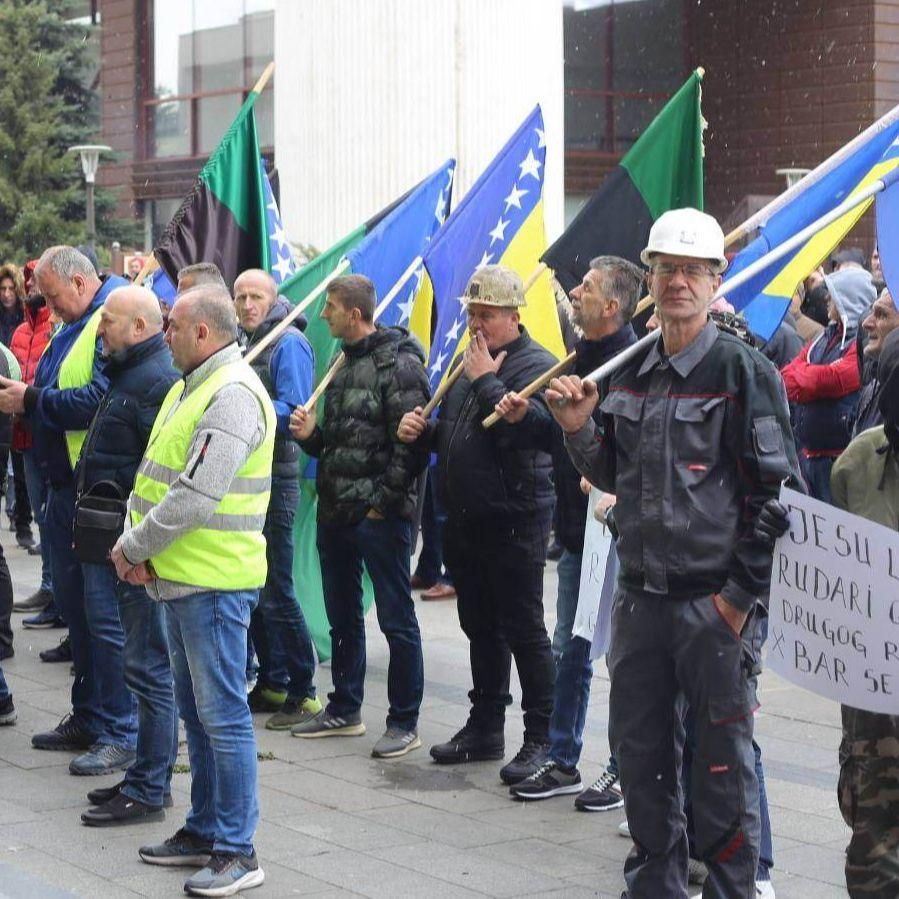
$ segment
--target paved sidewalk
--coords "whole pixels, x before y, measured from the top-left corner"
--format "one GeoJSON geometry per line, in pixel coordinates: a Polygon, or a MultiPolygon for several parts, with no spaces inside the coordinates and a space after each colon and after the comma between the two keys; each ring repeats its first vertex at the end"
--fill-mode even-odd
{"type": "MultiPolygon", "coordinates": [[[[630,844],[616,834],[622,810],[599,814],[575,813],[570,796],[529,804],[513,803],[498,778],[499,762],[445,768],[432,765],[426,747],[450,737],[467,717],[468,647],[458,627],[454,602],[416,603],[425,643],[426,687],[420,730],[425,747],[398,761],[372,760],[369,750],[382,731],[386,709],[386,646],[372,614],[369,619],[368,679],[364,718],[370,731],[363,737],[306,741],[263,730],[264,716],[257,716],[261,818],[255,844],[267,877],[264,887],[246,893],[254,897],[365,895],[370,896],[586,896],[619,897],[623,886],[621,867],[630,844]]],[[[136,846],[168,837],[183,823],[190,785],[188,774],[176,774],[173,785],[175,804],[164,823],[98,830],[79,825],[87,790],[115,782],[115,778],[78,778],[68,775],[69,753],[34,752],[29,744],[32,733],[55,725],[68,708],[69,666],[41,664],[36,653],[58,642],[61,631],[23,631],[20,615],[14,615],[16,657],[3,665],[20,716],[16,727],[0,729],[0,898],[178,896],[188,872],[148,867],[138,860],[136,846]]],[[[836,806],[837,750],[840,736],[838,708],[767,673],[762,678],[757,734],[764,756],[775,843],[775,885],[779,899],[843,897],[843,851],[849,835],[836,806]]],[[[603,666],[597,667],[581,772],[587,782],[597,777],[607,756],[608,676],[603,666]]],[[[12,545],[7,551],[17,599],[36,588],[37,561],[12,545]]],[[[507,724],[507,756],[517,751],[521,732],[521,714],[512,709],[507,724]]],[[[548,606],[554,605],[556,580],[552,564],[546,578],[548,606]]],[[[317,677],[322,695],[330,688],[327,665],[317,677]]]]}

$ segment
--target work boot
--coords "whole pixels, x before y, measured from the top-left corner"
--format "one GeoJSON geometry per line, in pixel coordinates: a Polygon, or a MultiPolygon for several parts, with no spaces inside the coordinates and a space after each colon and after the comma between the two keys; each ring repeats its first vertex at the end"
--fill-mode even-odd
{"type": "Polygon", "coordinates": [[[53,600],[53,595],[51,591],[47,590],[39,589],[25,599],[15,602],[12,607],[14,612],[23,613],[35,613],[44,610],[53,600]]]}
{"type": "Polygon", "coordinates": [[[161,806],[151,806],[120,793],[116,793],[110,800],[96,808],[92,808],[82,813],[80,821],[87,826],[102,827],[161,821],[165,819],[165,812],[161,806]]]}
{"type": "Polygon", "coordinates": [[[549,749],[549,742],[536,741],[527,737],[522,747],[513,759],[500,770],[500,778],[502,782],[510,786],[519,783],[532,775],[547,761],[549,749]]]}
{"type": "Polygon", "coordinates": [[[502,730],[493,732],[485,732],[469,722],[448,741],[431,747],[430,756],[439,764],[452,764],[501,759],[504,757],[504,735],[502,730]]]}
{"type": "Polygon", "coordinates": [[[69,636],[67,633],[60,641],[58,645],[47,650],[40,651],[39,656],[40,660],[47,663],[64,662],[71,662],[73,658],[69,636]]]}

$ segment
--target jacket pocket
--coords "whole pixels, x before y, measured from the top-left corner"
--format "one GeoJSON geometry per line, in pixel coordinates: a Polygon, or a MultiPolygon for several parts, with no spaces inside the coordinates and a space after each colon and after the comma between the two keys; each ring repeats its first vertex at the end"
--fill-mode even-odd
{"type": "Polygon", "coordinates": [[[712,397],[683,397],[678,400],[675,408],[673,441],[676,455],[679,460],[689,465],[710,465],[715,463],[720,456],[721,435],[726,407],[726,397],[722,396],[712,397]]]}
{"type": "Polygon", "coordinates": [[[624,453],[625,457],[631,456],[635,457],[639,456],[640,424],[642,418],[645,396],[618,390],[609,393],[601,403],[599,408],[602,413],[614,416],[615,426],[615,439],[617,447],[624,453]]]}
{"type": "Polygon", "coordinates": [[[789,467],[786,455],[782,430],[775,416],[765,416],[753,420],[753,445],[761,479],[765,483],[777,483],[789,474],[789,467]]]}

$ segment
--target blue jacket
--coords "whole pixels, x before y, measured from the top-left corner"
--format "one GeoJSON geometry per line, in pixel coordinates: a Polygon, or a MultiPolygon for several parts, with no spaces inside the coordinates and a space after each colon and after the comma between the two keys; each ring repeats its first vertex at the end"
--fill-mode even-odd
{"type": "Polygon", "coordinates": [[[102,479],[117,482],[124,499],[130,493],[137,470],[147,445],[152,427],[161,405],[170,388],[181,376],[173,366],[170,352],[165,343],[163,334],[159,333],[143,342],[128,348],[118,357],[105,359],[102,372],[108,380],[109,387],[91,424],[75,473],[76,483],[81,490],[89,489],[102,479]]]}
{"type": "Polygon", "coordinates": [[[53,486],[64,486],[71,483],[73,477],[65,441],[65,431],[87,430],[108,387],[108,382],[102,370],[103,360],[98,340],[91,383],[83,387],[64,390],[58,388],[59,371],[63,361],[92,315],[103,303],[113,289],[130,285],[124,278],[112,275],[102,279],[100,288],[83,316],[76,322],[65,324],[51,340],[41,358],[36,370],[34,384],[25,394],[25,413],[31,419],[35,459],[43,476],[53,486]]]}

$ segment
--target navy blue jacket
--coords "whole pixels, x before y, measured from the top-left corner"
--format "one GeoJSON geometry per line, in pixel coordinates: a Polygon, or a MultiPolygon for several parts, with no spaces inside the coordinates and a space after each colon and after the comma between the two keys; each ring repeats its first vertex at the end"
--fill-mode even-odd
{"type": "Polygon", "coordinates": [[[100,307],[113,289],[130,285],[124,278],[112,275],[103,278],[101,286],[85,313],[78,321],[64,325],[49,343],[38,364],[33,385],[25,393],[25,413],[31,420],[35,459],[44,477],[51,485],[59,487],[71,484],[73,476],[65,441],[65,432],[88,429],[109,384],[102,370],[103,362],[99,340],[97,345],[91,382],[84,387],[62,390],[57,387],[61,364],[93,313],[100,307]]]}
{"type": "Polygon", "coordinates": [[[170,388],[181,376],[173,366],[170,352],[165,343],[163,334],[159,333],[147,340],[129,348],[119,356],[107,359],[103,364],[103,372],[109,383],[109,388],[96,413],[76,467],[76,483],[82,492],[102,480],[114,481],[119,485],[123,498],[130,494],[137,470],[147,445],[152,427],[161,405],[170,388]]]}

